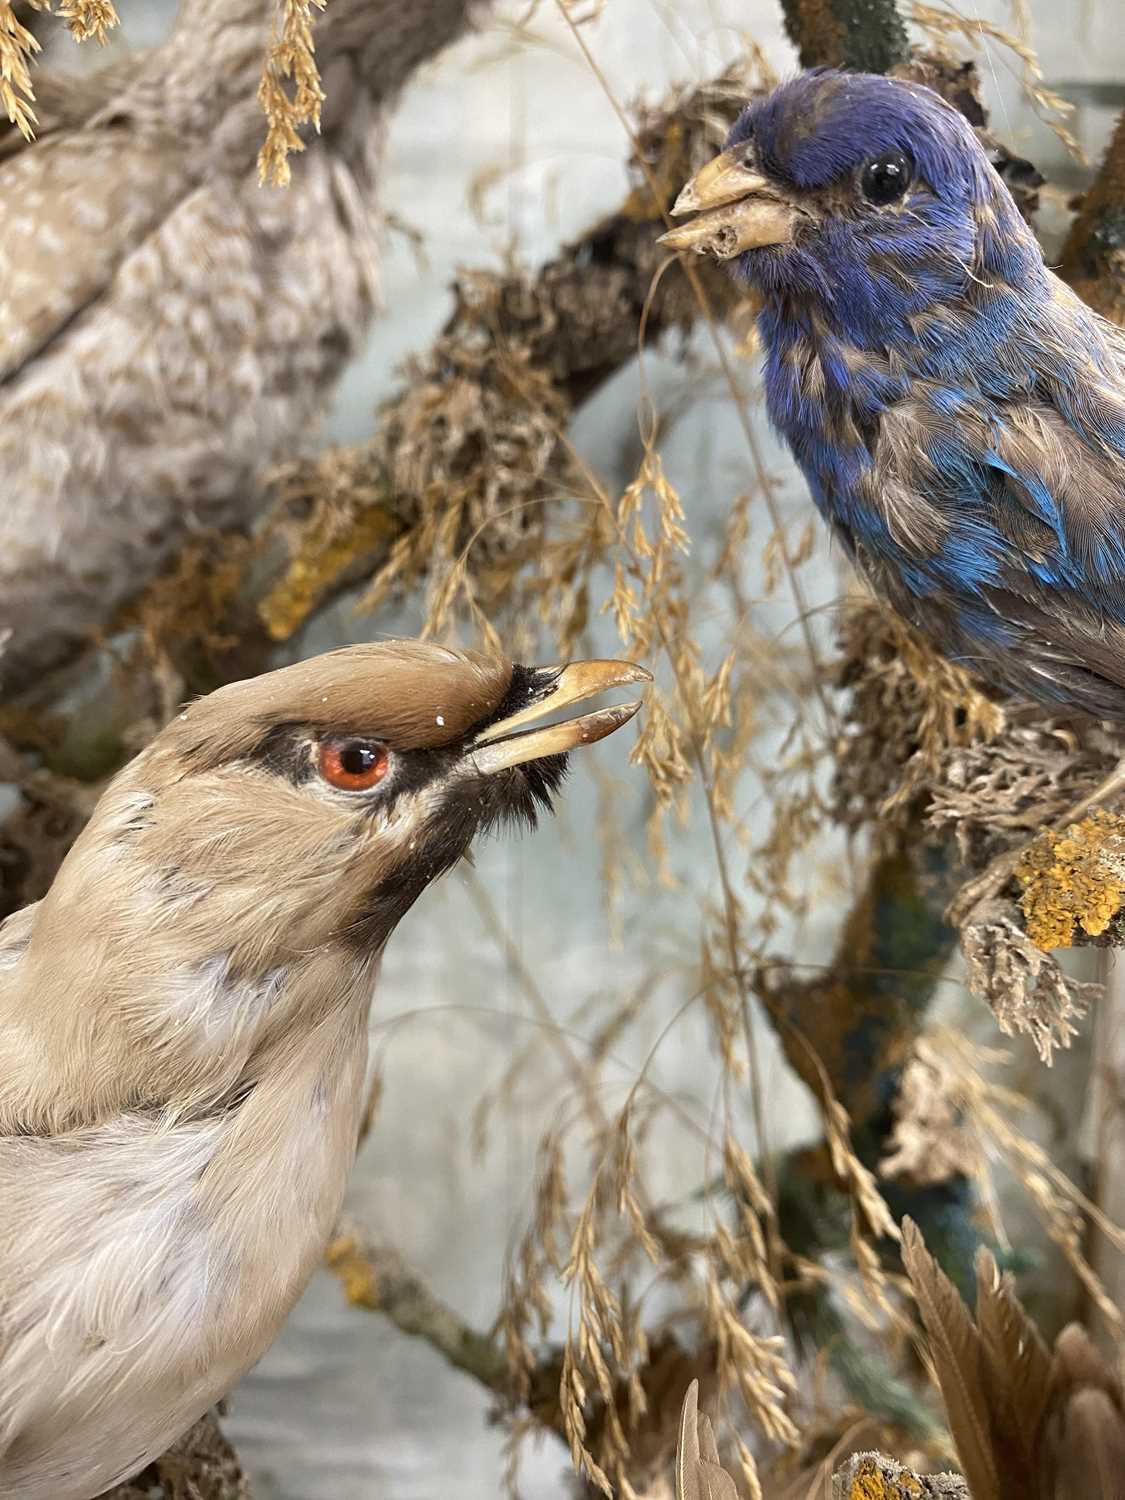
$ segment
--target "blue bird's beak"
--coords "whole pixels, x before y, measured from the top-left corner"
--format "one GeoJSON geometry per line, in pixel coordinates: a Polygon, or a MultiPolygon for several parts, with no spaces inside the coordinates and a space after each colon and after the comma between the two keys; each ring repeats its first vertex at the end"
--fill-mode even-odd
{"type": "Polygon", "coordinates": [[[675,251],[688,250],[720,260],[730,259],[746,250],[790,242],[793,237],[796,209],[777,194],[769,179],[747,167],[736,151],[722,152],[698,172],[684,187],[672,208],[672,216],[694,213],[696,218],[663,234],[657,242],[675,251]]]}

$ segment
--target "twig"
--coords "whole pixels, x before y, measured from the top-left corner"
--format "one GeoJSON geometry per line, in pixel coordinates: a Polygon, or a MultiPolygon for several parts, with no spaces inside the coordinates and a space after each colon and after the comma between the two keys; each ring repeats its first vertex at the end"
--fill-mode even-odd
{"type": "Polygon", "coordinates": [[[407,1266],[399,1252],[387,1246],[369,1246],[356,1231],[343,1231],[329,1246],[324,1259],[328,1267],[341,1281],[349,1304],[366,1310],[383,1314],[403,1332],[431,1344],[451,1366],[469,1374],[497,1395],[507,1395],[510,1385],[504,1353],[492,1339],[467,1325],[407,1266]]]}

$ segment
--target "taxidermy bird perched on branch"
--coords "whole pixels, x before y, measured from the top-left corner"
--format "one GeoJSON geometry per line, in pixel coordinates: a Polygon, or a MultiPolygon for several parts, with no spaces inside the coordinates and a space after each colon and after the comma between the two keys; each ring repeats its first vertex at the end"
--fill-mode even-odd
{"type": "MultiPolygon", "coordinates": [[[[770,418],[788,442],[824,517],[872,588],[952,658],[999,688],[1046,705],[1125,723],[1125,335],[1086,306],[1045,266],[1038,243],[966,119],[940,96],[920,84],[878,76],[814,69],[745,109],[720,153],[683,189],[672,212],[695,217],[662,237],[670,247],[717,256],[764,300],[758,322],[765,349],[765,389],[770,418]]],[[[1008,879],[1017,850],[967,886],[952,909],[957,920],[1008,879]]],[[[1125,788],[1125,761],[1101,788],[1070,811],[1072,819],[1125,788]]]]}
{"type": "Polygon", "coordinates": [[[364,1083],[367,1020],[380,954],[396,924],[428,885],[458,861],[478,833],[512,820],[532,824],[561,782],[569,749],[603,738],[634,715],[636,702],[545,725],[544,718],[608,688],[649,679],[641,667],[596,660],[540,670],[419,642],[353,646],[222,689],[190,705],[111,783],[43,899],[0,927],[0,1489],[1,1500],[89,1500],[159,1455],[263,1354],[309,1278],[333,1227],[356,1148],[364,1083]]]}
{"type": "Polygon", "coordinates": [[[287,190],[259,186],[256,159],[267,129],[257,95],[277,0],[183,0],[169,40],[75,81],[36,70],[40,135],[29,145],[13,129],[0,136],[0,611],[0,691],[11,692],[88,640],[161,568],[190,531],[243,525],[258,512],[269,467],[293,452],[364,333],[376,298],[376,188],[389,107],[416,67],[465,30],[475,0],[333,0],[316,19],[314,38],[324,91],[320,134],[311,135],[287,190]]]}
{"type": "Polygon", "coordinates": [[[765,384],[770,417],[791,446],[819,508],[874,589],[934,640],[944,653],[1009,692],[1125,723],[1125,335],[1087,308],[1044,264],[1040,248],[968,122],[925,86],[879,76],[819,70],[801,75],[743,111],[722,153],[684,188],[673,211],[696,216],[662,238],[669,246],[717,255],[765,300],[758,322],[766,351],[765,384]]]}

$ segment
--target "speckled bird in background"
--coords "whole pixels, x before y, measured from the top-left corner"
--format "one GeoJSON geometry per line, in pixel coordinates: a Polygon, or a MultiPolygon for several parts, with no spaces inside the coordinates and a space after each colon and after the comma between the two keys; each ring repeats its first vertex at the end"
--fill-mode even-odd
{"type": "Polygon", "coordinates": [[[160,47],[124,55],[85,80],[35,69],[39,131],[33,144],[0,127],[0,694],[16,692],[91,641],[176,554],[187,536],[249,524],[263,504],[268,470],[301,450],[337,376],[360,345],[376,301],[378,188],[390,107],[416,67],[461,33],[480,6],[467,0],[335,0],[316,21],[316,49],[326,95],[320,129],[294,164],[290,189],[260,188],[255,164],[266,126],[257,96],[267,42],[278,10],[274,0],[180,0],[175,27],[160,47]]]}
{"type": "Polygon", "coordinates": [[[968,122],[939,96],[922,85],[879,76],[816,70],[799,76],[743,111],[720,154],[684,188],[674,212],[698,215],[663,238],[670,246],[716,255],[765,300],[760,316],[768,413],[791,447],[822,513],[873,588],[953,658],[1007,692],[1125,723],[1125,335],[1091,311],[1045,266],[1039,246],[968,122]]]}

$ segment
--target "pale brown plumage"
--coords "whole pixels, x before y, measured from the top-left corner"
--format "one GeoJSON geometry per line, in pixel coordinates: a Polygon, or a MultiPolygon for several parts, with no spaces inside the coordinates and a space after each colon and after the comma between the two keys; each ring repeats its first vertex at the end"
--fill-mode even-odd
{"type": "Polygon", "coordinates": [[[947,1412],[950,1429],[973,1500],[1125,1500],[1125,1400],[1122,1388],[1083,1329],[1077,1323],[1066,1327],[1050,1350],[1016,1298],[1010,1277],[1001,1275],[988,1251],[978,1253],[976,1323],[955,1288],[926,1250],[918,1228],[908,1219],[903,1222],[903,1260],[916,1295],[947,1412]]]}
{"type": "Polygon", "coordinates": [[[723,1469],[709,1418],[698,1413],[698,1381],[693,1380],[689,1386],[682,1408],[675,1463],[675,1500],[738,1500],[737,1488],[731,1476],[723,1469]]]}
{"type": "Polygon", "coordinates": [[[87,1500],[155,1458],[239,1377],[269,1345],[312,1271],[334,1224],[356,1146],[366,1058],[366,1022],[380,953],[397,921],[430,882],[458,860],[481,828],[536,813],[561,780],[566,749],[603,737],[628,719],[637,705],[602,710],[542,728],[538,719],[599,690],[648,676],[626,663],[587,663],[542,670],[411,641],[349,647],[222,690],[188,707],[111,783],[43,900],[0,926],[0,1496],[4,1500],[87,1500]],[[379,778],[359,789],[333,778],[352,764],[379,778]]]}
{"type": "Polygon", "coordinates": [[[191,529],[240,525],[261,505],[264,472],[299,443],[364,331],[375,300],[375,190],[387,108],[414,68],[463,30],[475,0],[333,0],[316,22],[317,53],[326,92],[321,133],[295,161],[289,190],[259,187],[255,162],[266,128],[256,94],[275,7],[272,0],[182,0],[177,26],[166,43],[74,84],[37,72],[42,134],[31,146],[10,130],[0,137],[0,473],[0,691],[11,691],[88,639],[156,572],[191,529]]]}

